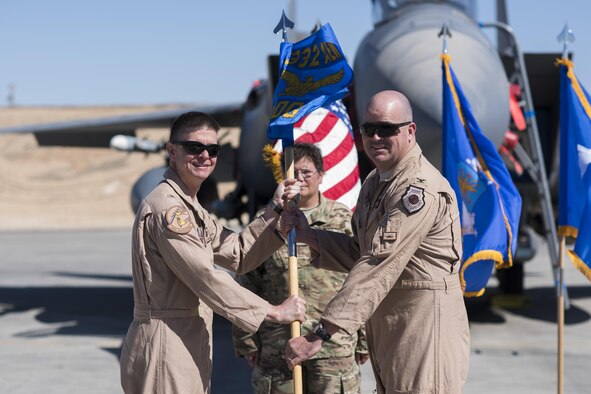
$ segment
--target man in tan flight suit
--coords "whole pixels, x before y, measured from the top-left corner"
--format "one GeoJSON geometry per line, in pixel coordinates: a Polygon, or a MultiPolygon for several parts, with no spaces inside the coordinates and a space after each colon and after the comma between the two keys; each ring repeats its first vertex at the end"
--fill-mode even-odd
{"type": "Polygon", "coordinates": [[[458,206],[455,194],[445,178],[423,156],[415,138],[416,126],[412,121],[412,110],[406,97],[397,91],[383,91],[373,96],[365,112],[361,131],[365,150],[376,167],[363,184],[352,221],[354,237],[310,228],[300,212],[284,214],[285,230],[296,225],[298,241],[306,242],[317,254],[316,264],[322,267],[350,272],[342,288],[327,306],[313,334],[290,340],[286,349],[286,360],[290,367],[308,359],[321,348],[323,340],[341,330],[351,334],[366,322],[369,350],[379,393],[461,393],[467,376],[469,360],[469,328],[458,275],[462,249],[458,206]]]}
{"type": "Polygon", "coordinates": [[[132,239],[132,260],[134,299],[134,318],[123,344],[121,356],[121,383],[125,393],[209,393],[212,368],[212,312],[217,313],[249,332],[255,333],[263,321],[286,324],[296,320],[304,321],[305,302],[297,296],[291,297],[279,306],[274,306],[237,284],[229,274],[214,267],[214,263],[234,272],[241,273],[254,269],[284,243],[274,229],[284,200],[294,198],[300,192],[300,183],[290,179],[278,186],[273,199],[263,216],[254,221],[238,234],[223,227],[199,205],[196,195],[202,183],[213,172],[221,146],[217,145],[218,123],[204,113],[190,112],[180,116],[173,124],[167,149],[171,165],[164,175],[164,179],[140,205],[134,225],[132,239]]]}

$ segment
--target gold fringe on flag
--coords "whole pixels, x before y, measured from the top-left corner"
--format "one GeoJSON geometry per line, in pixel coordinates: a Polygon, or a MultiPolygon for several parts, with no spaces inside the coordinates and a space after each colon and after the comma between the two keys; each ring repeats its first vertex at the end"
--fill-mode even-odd
{"type": "Polygon", "coordinates": [[[555,66],[563,65],[567,67],[567,77],[571,80],[572,86],[584,109],[588,117],[591,118],[591,105],[588,101],[579,82],[574,73],[574,63],[567,58],[555,59],[555,66]]]}
{"type": "MultiPolygon", "coordinates": [[[[513,255],[511,249],[512,241],[513,237],[510,225],[502,203],[500,203],[500,209],[502,213],[508,236],[508,248],[507,252],[508,260],[504,262],[503,256],[499,251],[493,250],[483,250],[476,253],[463,262],[460,272],[460,280],[463,290],[467,286],[464,277],[464,273],[469,266],[474,263],[481,260],[494,260],[496,269],[507,268],[511,268],[513,264],[513,255]]],[[[494,183],[497,194],[499,193],[499,187],[489,170],[473,138],[471,131],[466,124],[461,105],[455,87],[451,73],[449,64],[452,57],[448,54],[441,54],[440,56],[445,68],[445,76],[453,97],[457,112],[464,127],[468,138],[482,169],[489,180],[494,183]]],[[[484,294],[485,289],[479,290],[481,291],[464,293],[464,297],[478,297],[484,294]]],[[[499,194],[499,202],[503,201],[499,194]]]]}
{"type": "Polygon", "coordinates": [[[284,180],[284,178],[281,163],[281,154],[276,151],[271,144],[268,144],[263,147],[262,154],[267,167],[271,169],[275,180],[278,184],[284,180]]]}
{"type": "MultiPolygon", "coordinates": [[[[579,82],[574,73],[574,63],[570,60],[566,58],[555,59],[555,65],[558,66],[564,65],[563,66],[567,67],[567,76],[571,81],[572,87],[575,93],[589,118],[591,118],[591,106],[586,97],[579,82]]],[[[571,237],[576,239],[578,235],[578,228],[571,226],[564,225],[558,227],[558,235],[567,237],[571,237]]],[[[588,270],[586,274],[583,270],[586,275],[590,274],[588,270]]],[[[572,261],[575,261],[574,257],[572,261]]]]}

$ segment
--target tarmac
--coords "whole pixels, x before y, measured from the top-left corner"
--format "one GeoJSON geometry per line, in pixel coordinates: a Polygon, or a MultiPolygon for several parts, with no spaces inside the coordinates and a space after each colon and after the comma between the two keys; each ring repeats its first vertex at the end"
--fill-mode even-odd
{"type": "MultiPolygon", "coordinates": [[[[95,230],[20,232],[10,231],[0,232],[0,393],[102,393],[120,393],[118,359],[123,338],[132,317],[130,229],[95,230]]],[[[525,305],[517,310],[499,306],[498,283],[493,276],[484,297],[467,301],[472,338],[470,371],[464,394],[506,393],[557,393],[557,357],[556,298],[547,250],[538,238],[538,255],[525,265],[525,305]]],[[[565,393],[589,393],[589,373],[591,369],[591,285],[567,260],[565,274],[571,308],[565,312],[564,344],[565,370],[565,393]]],[[[214,320],[214,368],[212,382],[212,393],[250,393],[250,370],[245,361],[234,357],[231,341],[229,323],[222,318],[214,320]]],[[[366,364],[362,369],[363,393],[372,393],[375,386],[370,366],[366,364]]]]}

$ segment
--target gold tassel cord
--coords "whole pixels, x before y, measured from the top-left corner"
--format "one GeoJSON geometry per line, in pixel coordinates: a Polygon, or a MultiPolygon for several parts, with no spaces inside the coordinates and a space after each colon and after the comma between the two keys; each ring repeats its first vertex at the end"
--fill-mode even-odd
{"type": "Polygon", "coordinates": [[[275,150],[271,144],[268,144],[263,147],[262,155],[265,162],[266,166],[270,168],[273,174],[275,181],[279,184],[284,180],[281,163],[281,154],[275,150]]]}

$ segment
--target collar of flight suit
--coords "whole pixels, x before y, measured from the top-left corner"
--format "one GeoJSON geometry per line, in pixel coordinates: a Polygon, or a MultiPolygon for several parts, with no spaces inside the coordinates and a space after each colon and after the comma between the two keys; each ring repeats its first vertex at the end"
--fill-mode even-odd
{"type": "Polygon", "coordinates": [[[395,178],[408,167],[411,163],[415,162],[417,158],[421,156],[422,151],[417,142],[414,146],[410,151],[391,169],[383,173],[379,173],[379,182],[386,182],[391,180],[395,178]]]}
{"type": "Polygon", "coordinates": [[[198,217],[203,220],[200,213],[200,205],[195,195],[195,199],[193,199],[193,196],[189,194],[188,189],[178,174],[170,167],[166,169],[166,170],[163,176],[165,180],[185,202],[189,206],[190,206],[198,217]]]}

